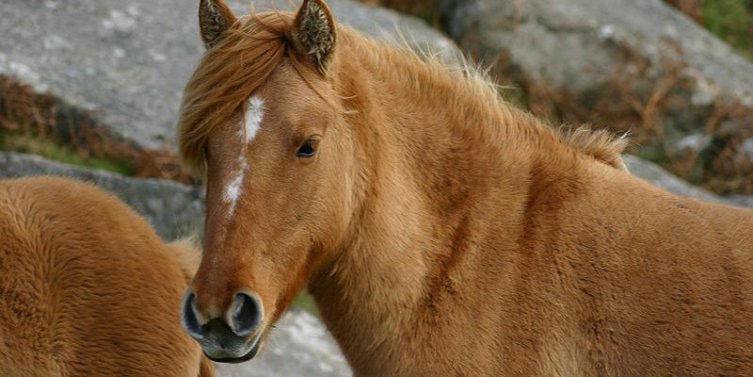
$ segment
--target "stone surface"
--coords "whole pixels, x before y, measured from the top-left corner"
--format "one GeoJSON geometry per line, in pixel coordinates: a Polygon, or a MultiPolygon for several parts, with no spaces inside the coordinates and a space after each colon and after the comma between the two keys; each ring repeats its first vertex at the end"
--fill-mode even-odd
{"type": "Polygon", "coordinates": [[[730,47],[660,0],[568,0],[564,1],[532,0],[502,1],[494,0],[441,0],[442,5],[447,15],[447,27],[450,34],[459,39],[467,38],[469,33],[476,33],[482,52],[488,54],[508,51],[513,60],[537,78],[558,89],[563,88],[579,92],[588,90],[605,82],[617,64],[614,47],[617,42],[626,44],[655,63],[660,63],[662,53],[672,54],[670,41],[679,45],[683,55],[677,57],[685,60],[688,65],[686,73],[704,79],[690,103],[709,104],[718,93],[730,94],[753,106],[753,64],[734,52],[730,47]]]}
{"type": "Polygon", "coordinates": [[[668,191],[680,195],[713,202],[729,204],[733,204],[731,200],[726,200],[712,193],[691,185],[685,181],[669,173],[656,164],[641,159],[634,156],[625,154],[623,158],[629,170],[632,174],[668,191]]]}
{"type": "MultiPolygon", "coordinates": [[[[183,87],[203,51],[197,29],[198,2],[179,0],[64,0],[2,0],[0,4],[0,36],[0,75],[7,75],[31,86],[39,93],[49,92],[76,109],[93,112],[97,124],[116,136],[121,137],[144,149],[173,148],[176,118],[183,87]]],[[[330,0],[338,20],[383,40],[393,41],[400,40],[398,29],[416,46],[435,50],[454,49],[452,42],[417,19],[386,10],[371,7],[348,0],[330,0]]],[[[281,9],[290,8],[288,0],[254,1],[255,9],[261,10],[279,5],[281,9]]],[[[238,14],[247,13],[250,2],[245,0],[231,0],[230,4],[238,14]]]]}
{"type": "MultiPolygon", "coordinates": [[[[724,139],[750,137],[753,132],[753,64],[735,52],[727,45],[661,0],[505,0],[439,0],[447,32],[468,50],[477,52],[487,64],[503,59],[505,75],[513,76],[513,85],[522,86],[524,91],[534,91],[563,107],[554,112],[571,122],[589,122],[598,127],[633,128],[637,126],[662,128],[663,144],[670,159],[687,158],[686,135],[699,135],[714,129],[713,124],[721,125],[716,136],[724,139]]],[[[708,150],[715,158],[722,150],[715,147],[708,150]]]]}
{"type": "Polygon", "coordinates": [[[417,18],[409,17],[387,9],[366,5],[352,1],[340,0],[327,0],[333,11],[337,20],[381,41],[401,45],[406,43],[416,50],[421,52],[436,53],[446,62],[456,64],[460,63],[460,52],[453,41],[429,26],[423,21],[417,18]]]}
{"type": "Polygon", "coordinates": [[[344,377],[353,375],[338,348],[327,331],[316,318],[306,312],[296,309],[291,309],[278,323],[262,353],[256,358],[248,362],[240,364],[217,364],[218,377],[245,377],[258,376],[281,377],[296,377],[300,376],[313,377],[344,377]]]}
{"type": "Polygon", "coordinates": [[[724,196],[720,196],[693,185],[675,176],[653,163],[634,156],[625,154],[623,157],[631,174],[647,181],[654,185],[676,194],[697,199],[740,207],[748,207],[753,208],[753,196],[736,195],[724,196]]]}
{"type": "Polygon", "coordinates": [[[162,180],[130,178],[100,170],[85,169],[50,161],[38,156],[0,151],[0,178],[19,177],[37,175],[51,175],[68,177],[93,183],[114,194],[148,219],[159,235],[164,239],[169,241],[181,237],[196,235],[203,226],[204,214],[204,205],[203,190],[198,187],[193,187],[162,180]]]}

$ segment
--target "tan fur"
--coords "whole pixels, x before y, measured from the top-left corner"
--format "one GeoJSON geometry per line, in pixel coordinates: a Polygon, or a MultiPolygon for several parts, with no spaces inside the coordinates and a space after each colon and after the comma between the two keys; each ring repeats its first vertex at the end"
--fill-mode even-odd
{"type": "Polygon", "coordinates": [[[753,376],[753,212],[673,196],[626,173],[619,155],[626,141],[586,130],[565,136],[500,100],[488,83],[469,71],[454,71],[368,39],[337,24],[337,45],[322,77],[314,64],[301,64],[287,48],[292,14],[264,14],[251,17],[217,48],[209,51],[187,86],[180,128],[181,149],[188,164],[200,171],[206,166],[207,200],[206,251],[193,283],[198,311],[208,318],[220,317],[238,290],[254,291],[264,304],[265,333],[286,309],[295,294],[307,283],[319,306],[324,321],[335,336],[357,376],[753,376]],[[244,100],[251,94],[265,100],[265,111],[260,130],[248,148],[238,146],[236,135],[244,100]],[[220,197],[237,168],[240,153],[248,164],[242,192],[232,217],[220,197]],[[313,135],[322,137],[315,158],[302,160],[294,156],[301,141],[313,135]],[[215,70],[242,60],[248,63],[220,73],[215,70]]]}
{"type": "Polygon", "coordinates": [[[605,130],[591,130],[590,128],[582,126],[571,131],[562,133],[562,140],[596,159],[621,170],[627,171],[627,168],[621,156],[628,144],[627,136],[617,137],[605,130]]]}
{"type": "Polygon", "coordinates": [[[90,185],[59,178],[29,178],[0,181],[0,325],[0,376],[214,376],[213,369],[193,340],[181,332],[178,313],[181,295],[191,277],[189,259],[200,256],[186,244],[163,244],[144,220],[119,200],[90,185]],[[180,260],[187,262],[181,271],[180,260]]]}
{"type": "Polygon", "coordinates": [[[168,244],[166,246],[173,254],[184,275],[186,282],[190,282],[193,278],[200,263],[202,255],[199,243],[200,241],[194,236],[183,238],[168,244]]]}

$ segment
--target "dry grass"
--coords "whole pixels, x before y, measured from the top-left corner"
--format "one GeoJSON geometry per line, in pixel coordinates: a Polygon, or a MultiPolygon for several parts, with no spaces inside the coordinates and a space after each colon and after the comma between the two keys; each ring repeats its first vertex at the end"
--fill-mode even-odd
{"type": "Polygon", "coordinates": [[[695,21],[732,46],[753,61],[753,0],[663,0],[667,3],[682,12],[695,21]]]}
{"type": "Polygon", "coordinates": [[[189,182],[190,178],[181,166],[180,161],[175,153],[167,149],[150,151],[140,150],[130,143],[110,135],[97,121],[96,114],[83,111],[68,105],[50,95],[37,93],[29,87],[19,83],[8,77],[0,75],[0,130],[7,134],[33,138],[54,144],[63,145],[82,160],[96,158],[114,161],[124,165],[138,177],[148,177],[170,179],[182,182],[189,182]]]}
{"type": "Polygon", "coordinates": [[[494,69],[501,84],[520,88],[512,93],[515,101],[536,115],[552,122],[576,125],[588,124],[609,129],[619,133],[630,131],[633,146],[640,145],[633,152],[660,164],[675,174],[718,193],[730,193],[753,194],[753,157],[746,154],[743,149],[743,140],[753,137],[753,108],[744,106],[737,99],[719,98],[707,108],[688,108],[687,95],[695,84],[693,80],[683,74],[685,68],[680,47],[670,41],[666,41],[670,52],[661,59],[660,67],[652,66],[649,61],[625,46],[620,47],[620,64],[614,67],[613,72],[607,83],[592,93],[572,93],[562,90],[554,90],[511,65],[508,58],[501,58],[494,69]],[[667,144],[666,122],[689,118],[694,122],[704,122],[702,131],[711,142],[701,150],[692,150],[669,157],[667,151],[672,147],[667,144]],[[649,71],[662,72],[657,76],[650,76],[649,71]]]}
{"type": "Polygon", "coordinates": [[[685,14],[696,22],[700,22],[702,18],[701,0],[663,0],[668,4],[672,6],[680,11],[685,14]]]}

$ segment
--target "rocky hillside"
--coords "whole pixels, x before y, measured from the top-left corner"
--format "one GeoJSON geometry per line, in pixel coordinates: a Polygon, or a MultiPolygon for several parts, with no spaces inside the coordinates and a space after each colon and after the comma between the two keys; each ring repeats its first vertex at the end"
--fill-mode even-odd
{"type": "Polygon", "coordinates": [[[504,94],[534,113],[555,123],[578,125],[584,123],[621,132],[630,131],[636,146],[633,153],[659,163],[687,179],[720,192],[753,193],[753,69],[751,47],[753,3],[745,0],[570,0],[558,1],[534,0],[423,0],[408,2],[389,0],[362,0],[371,3],[380,3],[429,18],[455,40],[464,51],[489,67],[501,84],[510,87],[504,94]],[[684,14],[668,4],[676,5],[684,14]]]}
{"type": "MultiPolygon", "coordinates": [[[[175,125],[182,90],[203,50],[198,35],[195,4],[187,1],[110,0],[30,1],[1,1],[0,44],[0,129],[23,130],[37,135],[52,136],[84,153],[92,153],[131,163],[139,175],[173,178],[187,181],[175,157],[175,125]]],[[[401,39],[398,30],[409,36],[408,40],[418,48],[447,52],[449,60],[453,55],[454,43],[419,20],[384,9],[373,8],[350,0],[331,0],[331,5],[339,20],[379,39],[394,42],[401,39]]],[[[230,4],[238,14],[248,13],[249,2],[245,0],[230,0],[230,4]]],[[[255,9],[261,10],[286,1],[254,1],[255,9]]]]}

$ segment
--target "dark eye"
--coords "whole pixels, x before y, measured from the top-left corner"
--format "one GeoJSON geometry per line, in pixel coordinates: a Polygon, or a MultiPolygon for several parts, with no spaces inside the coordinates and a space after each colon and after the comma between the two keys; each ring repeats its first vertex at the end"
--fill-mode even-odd
{"type": "Polygon", "coordinates": [[[297,158],[310,158],[314,156],[316,152],[316,149],[318,145],[318,139],[311,138],[306,140],[299,148],[296,153],[297,158]]]}

